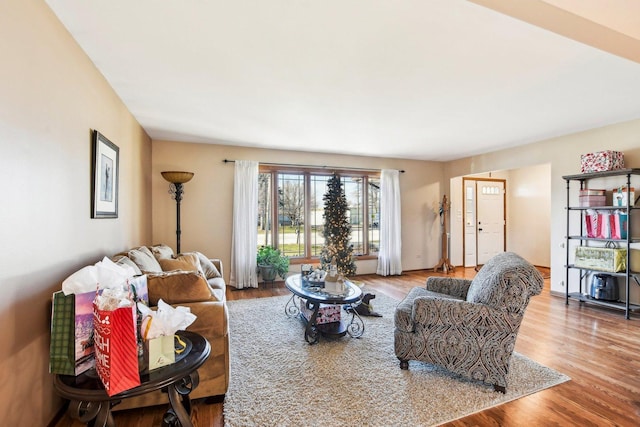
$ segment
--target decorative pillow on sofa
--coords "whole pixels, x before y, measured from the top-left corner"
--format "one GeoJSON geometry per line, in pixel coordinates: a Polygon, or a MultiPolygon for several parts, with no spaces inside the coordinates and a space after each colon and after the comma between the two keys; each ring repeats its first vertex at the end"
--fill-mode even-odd
{"type": "Polygon", "coordinates": [[[198,258],[202,270],[204,274],[207,279],[218,278],[222,277],[220,273],[216,267],[211,261],[208,257],[200,252],[194,252],[198,258]]]}
{"type": "Polygon", "coordinates": [[[136,249],[132,249],[128,252],[128,256],[139,268],[143,273],[158,272],[162,272],[162,268],[151,252],[147,247],[142,246],[142,247],[136,249]]]}
{"type": "Polygon", "coordinates": [[[111,260],[118,265],[128,266],[132,268],[135,272],[136,275],[141,275],[142,273],[138,266],[129,258],[125,255],[117,255],[113,257],[112,256],[111,260]]]}
{"type": "Polygon", "coordinates": [[[150,247],[151,251],[153,255],[157,260],[164,259],[170,259],[174,257],[174,253],[172,248],[164,244],[158,244],[160,245],[155,245],[150,247]]]}
{"type": "Polygon", "coordinates": [[[198,258],[195,254],[183,254],[174,259],[167,258],[165,259],[159,259],[158,261],[163,271],[183,270],[186,271],[202,271],[200,265],[198,258]]]}
{"type": "Polygon", "coordinates": [[[206,301],[212,298],[212,292],[205,278],[199,272],[191,271],[172,271],[158,274],[147,274],[149,299],[150,305],[156,306],[160,298],[168,304],[173,304],[206,301]]]}

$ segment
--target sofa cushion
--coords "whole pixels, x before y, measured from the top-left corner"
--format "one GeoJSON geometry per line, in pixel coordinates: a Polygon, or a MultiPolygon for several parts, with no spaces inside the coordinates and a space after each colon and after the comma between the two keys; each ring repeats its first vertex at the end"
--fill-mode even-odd
{"type": "Polygon", "coordinates": [[[150,247],[150,249],[153,255],[157,260],[164,259],[170,259],[174,257],[174,253],[172,248],[164,244],[158,244],[160,245],[155,245],[150,247]]]}
{"type": "Polygon", "coordinates": [[[206,301],[211,299],[212,295],[211,289],[206,280],[199,272],[191,271],[177,271],[166,272],[158,274],[148,274],[148,291],[150,304],[153,306],[157,305],[158,300],[161,299],[169,304],[175,304],[193,302],[206,301]]]}
{"type": "Polygon", "coordinates": [[[139,268],[143,273],[162,272],[162,268],[151,252],[148,248],[143,246],[143,247],[132,249],[128,252],[128,256],[139,268]]]}
{"type": "Polygon", "coordinates": [[[142,273],[138,266],[130,259],[125,255],[117,255],[111,258],[111,259],[114,263],[118,265],[127,266],[133,268],[135,275],[141,275],[142,273]]]}
{"type": "Polygon", "coordinates": [[[174,259],[170,258],[165,258],[157,259],[163,271],[183,270],[186,271],[201,271],[200,264],[198,257],[194,254],[183,254],[174,259]]]}

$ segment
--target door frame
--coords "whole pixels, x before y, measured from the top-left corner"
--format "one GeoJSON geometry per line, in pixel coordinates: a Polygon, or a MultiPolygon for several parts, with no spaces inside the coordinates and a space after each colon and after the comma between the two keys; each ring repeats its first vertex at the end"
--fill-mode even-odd
{"type": "Polygon", "coordinates": [[[463,200],[462,209],[463,213],[462,218],[462,255],[463,267],[467,267],[466,262],[466,246],[467,244],[465,224],[467,208],[466,186],[468,181],[474,181],[474,198],[473,196],[474,209],[475,247],[474,251],[475,255],[475,266],[477,266],[478,252],[478,248],[477,244],[478,240],[478,228],[477,205],[478,194],[477,187],[477,181],[502,182],[503,184],[503,223],[503,248],[506,252],[507,232],[507,217],[506,213],[507,205],[507,200],[506,196],[507,188],[507,180],[502,178],[480,177],[468,177],[462,176],[462,188],[463,200]]]}

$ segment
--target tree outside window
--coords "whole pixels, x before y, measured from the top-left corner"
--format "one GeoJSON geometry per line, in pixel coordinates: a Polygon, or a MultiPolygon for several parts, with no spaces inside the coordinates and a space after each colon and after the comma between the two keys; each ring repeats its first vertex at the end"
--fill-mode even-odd
{"type": "MultiPolygon", "coordinates": [[[[270,245],[280,249],[282,253],[294,259],[306,260],[310,262],[318,262],[325,242],[323,235],[324,225],[324,207],[323,196],[327,191],[327,183],[332,174],[323,170],[299,168],[294,171],[263,166],[259,175],[258,226],[258,246],[270,245]]],[[[354,247],[354,255],[364,256],[377,254],[379,246],[379,176],[364,174],[359,171],[340,171],[339,175],[344,187],[347,200],[349,221],[352,227],[351,242],[354,247]]]]}

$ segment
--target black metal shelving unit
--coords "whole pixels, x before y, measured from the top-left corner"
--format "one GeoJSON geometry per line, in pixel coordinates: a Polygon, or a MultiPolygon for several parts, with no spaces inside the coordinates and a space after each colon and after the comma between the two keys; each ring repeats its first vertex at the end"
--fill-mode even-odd
{"type": "Polygon", "coordinates": [[[631,304],[629,300],[631,280],[639,284],[640,271],[631,271],[631,243],[640,243],[640,238],[634,238],[632,232],[632,212],[640,208],[634,206],[634,201],[630,198],[631,176],[640,176],[640,169],[634,168],[608,171],[562,176],[566,183],[566,237],[565,288],[566,304],[569,304],[569,299],[575,299],[582,303],[588,303],[605,307],[624,310],[625,318],[629,319],[631,312],[640,311],[640,305],[631,304]],[[570,205],[571,182],[579,183],[580,189],[585,189],[588,181],[599,178],[607,177],[626,177],[626,186],[628,194],[626,206],[579,207],[570,205]],[[576,245],[569,246],[572,240],[579,240],[578,245],[586,245],[591,242],[613,242],[621,247],[626,248],[626,270],[622,272],[614,272],[583,268],[569,263],[571,248],[576,245]],[[613,239],[591,238],[584,235],[583,222],[584,213],[587,209],[604,210],[625,210],[627,214],[627,234],[625,239],[613,239]],[[625,301],[607,301],[590,298],[588,290],[588,284],[584,282],[588,273],[597,273],[600,272],[605,273],[625,279],[625,301]],[[569,271],[572,269],[580,270],[580,281],[579,292],[569,292],[569,271]],[[572,212],[579,212],[580,230],[580,235],[570,235],[570,228],[572,212]]]}

